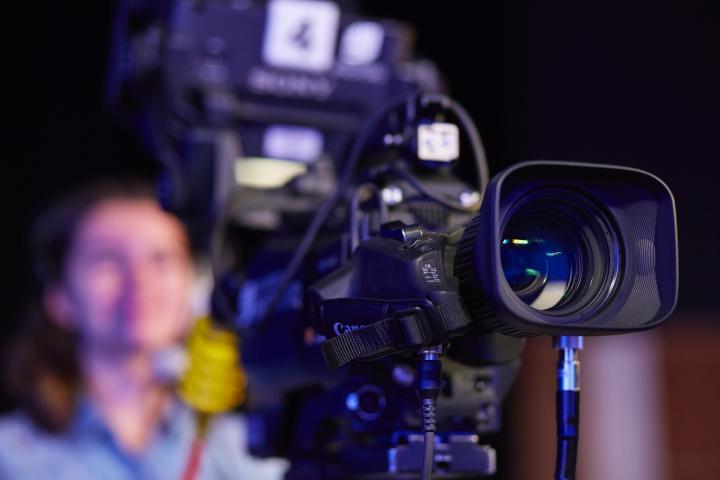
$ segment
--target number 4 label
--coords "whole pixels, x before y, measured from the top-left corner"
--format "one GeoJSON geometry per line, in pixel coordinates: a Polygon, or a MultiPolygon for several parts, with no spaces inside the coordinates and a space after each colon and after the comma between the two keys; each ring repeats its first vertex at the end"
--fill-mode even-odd
{"type": "Polygon", "coordinates": [[[293,68],[317,72],[329,70],[333,65],[340,13],[338,5],[332,2],[312,0],[274,0],[269,3],[263,50],[263,59],[267,64],[282,68],[293,68]]]}

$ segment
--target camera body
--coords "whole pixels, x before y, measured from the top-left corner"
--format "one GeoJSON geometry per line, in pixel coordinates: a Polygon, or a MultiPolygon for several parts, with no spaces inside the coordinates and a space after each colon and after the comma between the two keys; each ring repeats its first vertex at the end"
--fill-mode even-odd
{"type": "MultiPolygon", "coordinates": [[[[440,403],[439,443],[447,454],[441,471],[448,475],[472,477],[492,475],[494,451],[482,441],[498,431],[501,399],[517,369],[524,337],[532,335],[596,335],[625,333],[656,327],[674,308],[677,298],[677,238],[673,197],[663,182],[646,172],[616,166],[547,161],[521,163],[499,174],[490,182],[478,215],[467,214],[466,223],[445,233],[395,220],[378,225],[334,270],[298,289],[298,293],[311,286],[302,302],[304,319],[273,318],[267,332],[277,332],[273,325],[304,325],[292,336],[312,340],[302,350],[322,354],[329,367],[347,366],[334,385],[330,381],[333,371],[319,367],[314,378],[303,376],[303,389],[312,384],[312,393],[286,397],[284,405],[305,405],[279,430],[322,441],[303,445],[301,471],[308,471],[307,459],[315,457],[316,465],[337,467],[329,478],[349,478],[353,475],[417,471],[419,439],[411,433],[420,429],[421,419],[412,386],[416,378],[410,366],[419,350],[436,345],[448,345],[440,403]],[[327,452],[330,445],[343,446],[336,451],[327,452]],[[496,385],[487,391],[477,385],[496,385]],[[325,427],[322,433],[311,429],[325,427]]],[[[265,379],[277,356],[260,361],[247,357],[248,368],[260,367],[255,377],[265,379]]],[[[267,352],[273,342],[251,336],[245,354],[259,348],[267,352]]],[[[270,388],[276,392],[288,386],[287,380],[270,388]]],[[[379,189],[387,180],[377,177],[379,189]]],[[[287,362],[297,368],[296,356],[287,362]]]]}
{"type": "Polygon", "coordinates": [[[292,460],[287,479],[397,478],[421,470],[422,438],[417,435],[423,420],[415,388],[417,351],[443,347],[443,375],[438,404],[435,478],[476,478],[494,474],[496,453],[488,444],[500,430],[501,403],[516,374],[525,336],[616,334],[656,327],[673,311],[677,297],[677,239],[674,202],[667,186],[649,173],[623,167],[551,161],[523,162],[490,178],[480,138],[467,112],[445,95],[434,65],[413,60],[410,29],[398,23],[343,14],[335,3],[299,0],[274,0],[266,6],[249,2],[119,2],[107,102],[136,128],[165,171],[158,183],[158,196],[189,225],[196,242],[209,250],[215,277],[213,308],[216,320],[237,331],[248,380],[249,451],[258,456],[282,456],[292,460]]]}
{"type": "Polygon", "coordinates": [[[220,212],[239,187],[261,187],[272,192],[257,197],[233,217],[233,222],[258,231],[278,230],[284,226],[283,212],[291,216],[314,211],[335,185],[350,143],[371,115],[391,100],[417,91],[438,92],[444,88],[435,64],[413,58],[414,33],[408,24],[364,17],[343,11],[333,2],[302,0],[249,1],[245,2],[164,0],[128,1],[117,2],[105,97],[106,105],[140,135],[142,142],[163,168],[157,192],[165,207],[179,214],[188,225],[195,241],[205,247],[220,212]]]}

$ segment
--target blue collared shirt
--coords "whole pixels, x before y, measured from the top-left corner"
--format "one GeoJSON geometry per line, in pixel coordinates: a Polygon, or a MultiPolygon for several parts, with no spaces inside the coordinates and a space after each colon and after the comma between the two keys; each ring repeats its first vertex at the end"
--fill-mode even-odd
{"type": "MultiPolygon", "coordinates": [[[[180,480],[186,465],[196,430],[193,412],[177,400],[164,418],[146,450],[141,455],[132,455],[122,450],[95,410],[86,403],[81,404],[70,429],[64,434],[51,434],[36,428],[27,416],[18,412],[0,419],[0,480],[180,480]]],[[[281,480],[288,464],[280,459],[261,460],[250,457],[246,451],[246,425],[241,415],[230,414],[214,417],[207,434],[196,480],[281,480]]]]}

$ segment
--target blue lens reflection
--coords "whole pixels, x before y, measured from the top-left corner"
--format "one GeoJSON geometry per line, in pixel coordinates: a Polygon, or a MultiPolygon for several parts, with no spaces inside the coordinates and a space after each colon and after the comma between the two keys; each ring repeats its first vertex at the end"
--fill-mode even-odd
{"type": "MultiPolygon", "coordinates": [[[[568,291],[571,282],[572,270],[572,249],[560,238],[563,234],[554,234],[550,232],[539,232],[535,229],[520,229],[528,231],[532,235],[508,235],[503,238],[501,248],[501,259],[504,275],[510,287],[525,303],[538,310],[547,310],[559,304],[568,291]]],[[[520,233],[509,231],[515,229],[506,229],[506,233],[520,233]]]]}

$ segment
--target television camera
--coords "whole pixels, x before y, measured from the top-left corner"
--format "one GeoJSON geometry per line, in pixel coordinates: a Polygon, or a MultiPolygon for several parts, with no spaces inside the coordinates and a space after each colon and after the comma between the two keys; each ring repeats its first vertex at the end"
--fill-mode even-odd
{"type": "Polygon", "coordinates": [[[249,449],[256,456],[281,456],[292,460],[286,479],[405,478],[460,478],[492,477],[496,470],[496,454],[486,440],[499,431],[501,403],[516,374],[525,336],[551,335],[558,350],[558,456],[556,478],[574,478],[579,404],[578,355],[584,335],[617,334],[657,327],[673,310],[677,296],[677,248],[674,201],[665,183],[648,173],[627,167],[538,160],[513,166],[490,178],[481,139],[469,114],[446,94],[436,66],[413,57],[411,28],[399,22],[366,18],[345,12],[336,3],[311,0],[276,0],[265,3],[209,1],[121,2],[117,11],[107,97],[110,107],[133,125],[165,170],[157,186],[160,199],[187,222],[196,241],[209,250],[215,281],[212,304],[216,321],[238,333],[243,362],[249,378],[249,449]]]}

